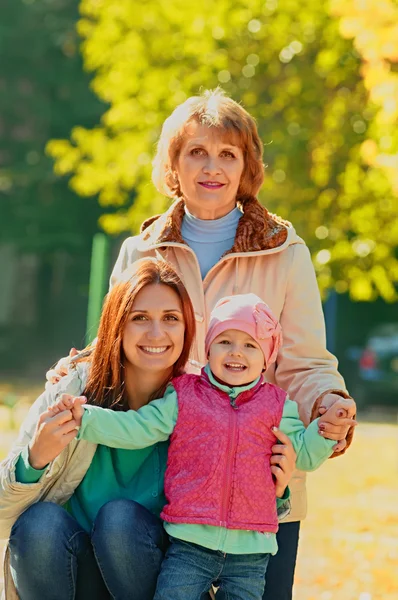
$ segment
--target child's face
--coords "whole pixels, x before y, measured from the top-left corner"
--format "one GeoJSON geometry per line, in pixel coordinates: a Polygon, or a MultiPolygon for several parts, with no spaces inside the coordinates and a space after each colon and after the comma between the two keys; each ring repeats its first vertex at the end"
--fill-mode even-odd
{"type": "Polygon", "coordinates": [[[258,343],[248,334],[239,330],[231,329],[224,332],[215,338],[210,347],[209,354],[209,363],[212,373],[219,379],[232,387],[244,385],[254,381],[261,373],[264,367],[264,355],[258,343]]]}

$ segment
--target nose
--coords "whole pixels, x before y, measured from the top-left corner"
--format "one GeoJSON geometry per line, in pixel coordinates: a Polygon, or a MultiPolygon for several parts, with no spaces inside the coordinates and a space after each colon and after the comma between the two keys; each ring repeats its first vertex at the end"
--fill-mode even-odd
{"type": "Polygon", "coordinates": [[[229,352],[231,356],[242,356],[242,350],[240,346],[241,345],[236,344],[231,347],[230,352],[229,352]]]}
{"type": "Polygon", "coordinates": [[[152,320],[149,327],[147,331],[147,335],[148,339],[154,340],[158,340],[164,337],[163,327],[162,326],[162,322],[158,320],[152,320]]]}
{"type": "Polygon", "coordinates": [[[221,170],[220,165],[218,159],[218,157],[207,155],[207,158],[205,163],[203,167],[203,172],[207,174],[208,175],[216,175],[220,174],[221,170]]]}

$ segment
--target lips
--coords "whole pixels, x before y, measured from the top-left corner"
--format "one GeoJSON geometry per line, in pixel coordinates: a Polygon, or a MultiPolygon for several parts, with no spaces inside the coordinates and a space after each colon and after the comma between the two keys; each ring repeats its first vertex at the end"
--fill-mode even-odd
{"type": "Polygon", "coordinates": [[[170,347],[171,346],[161,346],[157,347],[147,346],[139,346],[139,349],[143,352],[148,355],[153,355],[158,356],[165,353],[170,347]]]}
{"type": "Polygon", "coordinates": [[[237,372],[237,373],[245,371],[247,368],[246,366],[239,363],[235,363],[231,362],[229,363],[225,363],[224,366],[228,371],[233,372],[237,372]]]}
{"type": "Polygon", "coordinates": [[[224,183],[209,181],[204,181],[202,182],[198,182],[199,184],[200,185],[206,189],[212,190],[216,190],[220,189],[226,185],[224,183]]]}

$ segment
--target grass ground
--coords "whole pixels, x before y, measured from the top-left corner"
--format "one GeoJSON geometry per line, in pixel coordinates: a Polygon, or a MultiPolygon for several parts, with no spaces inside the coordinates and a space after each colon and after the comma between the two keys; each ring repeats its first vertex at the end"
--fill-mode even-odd
{"type": "MultiPolygon", "coordinates": [[[[295,584],[295,600],[397,600],[398,596],[398,425],[364,422],[358,427],[353,445],[344,457],[328,461],[322,468],[308,477],[309,505],[308,518],[303,522],[295,584]]],[[[3,458],[16,435],[16,428],[26,412],[30,399],[29,394],[21,398],[13,409],[0,405],[0,459],[3,458]]],[[[2,588],[2,574],[0,574],[0,593],[2,588]]],[[[0,541],[0,553],[4,547],[4,543],[0,541]]]]}

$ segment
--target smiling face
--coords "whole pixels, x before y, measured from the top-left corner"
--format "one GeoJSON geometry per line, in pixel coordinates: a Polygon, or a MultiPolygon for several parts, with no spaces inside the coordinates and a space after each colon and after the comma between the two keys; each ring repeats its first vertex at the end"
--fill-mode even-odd
{"type": "Polygon", "coordinates": [[[186,205],[191,214],[201,219],[218,219],[229,213],[236,206],[236,198],[244,166],[244,160],[242,151],[239,147],[228,142],[218,129],[200,124],[196,121],[191,121],[187,126],[183,143],[175,166],[175,170],[186,205]]]}
{"type": "Polygon", "coordinates": [[[180,356],[183,348],[185,327],[180,296],[170,287],[163,284],[148,284],[137,295],[133,303],[131,312],[125,327],[123,337],[123,349],[125,357],[125,368],[131,372],[141,370],[151,373],[164,371],[165,378],[171,371],[173,366],[180,356]]]}
{"type": "Polygon", "coordinates": [[[210,345],[209,356],[209,363],[211,371],[217,378],[231,387],[245,385],[253,381],[260,376],[264,367],[264,355],[258,343],[249,335],[241,330],[229,329],[217,336],[210,345]]]}

